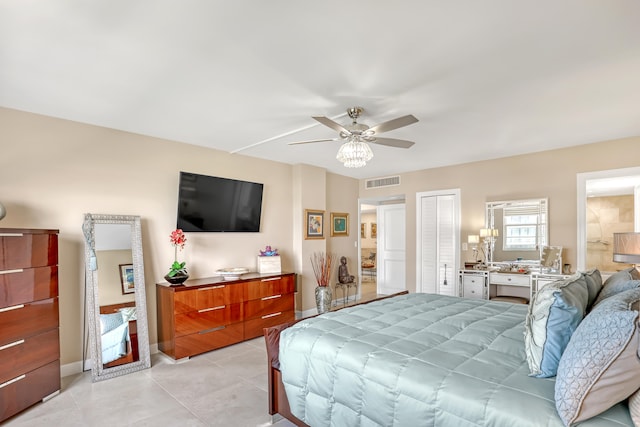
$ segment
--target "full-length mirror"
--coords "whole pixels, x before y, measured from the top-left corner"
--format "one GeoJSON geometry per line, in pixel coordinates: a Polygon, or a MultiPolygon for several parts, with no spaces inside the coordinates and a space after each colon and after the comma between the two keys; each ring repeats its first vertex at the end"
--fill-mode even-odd
{"type": "Polygon", "coordinates": [[[486,202],[486,228],[494,231],[483,237],[484,250],[490,254],[488,263],[520,261],[538,266],[542,247],[547,245],[549,240],[548,229],[548,198],[522,200],[486,202]]]}
{"type": "Polygon", "coordinates": [[[140,218],[135,216],[85,214],[83,229],[85,237],[86,291],[86,301],[93,382],[129,373],[151,367],[150,359],[143,259],[140,218]]]}

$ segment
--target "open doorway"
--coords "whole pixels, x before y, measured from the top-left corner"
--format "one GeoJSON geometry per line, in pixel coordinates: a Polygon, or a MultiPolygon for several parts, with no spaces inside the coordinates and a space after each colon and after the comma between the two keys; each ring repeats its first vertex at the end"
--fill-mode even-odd
{"type": "Polygon", "coordinates": [[[358,294],[360,299],[364,300],[374,298],[379,295],[385,295],[406,289],[405,271],[406,271],[405,248],[405,201],[404,196],[393,196],[389,197],[370,199],[360,199],[359,204],[360,237],[358,240],[359,290],[358,294]]]}
{"type": "Polygon", "coordinates": [[[622,232],[640,231],[640,167],[634,167],[577,174],[578,216],[578,248],[577,267],[578,271],[583,271],[597,267],[607,276],[626,266],[612,262],[612,247],[613,233],[622,232]]]}

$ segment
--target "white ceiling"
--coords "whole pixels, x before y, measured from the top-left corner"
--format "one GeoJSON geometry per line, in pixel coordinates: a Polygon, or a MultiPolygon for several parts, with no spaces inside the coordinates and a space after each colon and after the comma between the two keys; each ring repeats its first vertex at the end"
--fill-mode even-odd
{"type": "Polygon", "coordinates": [[[109,0],[0,0],[0,106],[290,163],[308,163],[354,178],[370,178],[409,171],[640,135],[640,2],[636,0],[543,0],[527,2],[510,0],[316,1],[290,0],[109,0]],[[322,114],[346,125],[345,108],[358,105],[366,110],[360,121],[372,125],[406,114],[413,114],[421,121],[383,136],[416,141],[410,150],[373,145],[375,157],[364,169],[346,169],[335,158],[339,145],[335,142],[288,146],[290,141],[335,137],[335,132],[310,118],[322,114]]]}

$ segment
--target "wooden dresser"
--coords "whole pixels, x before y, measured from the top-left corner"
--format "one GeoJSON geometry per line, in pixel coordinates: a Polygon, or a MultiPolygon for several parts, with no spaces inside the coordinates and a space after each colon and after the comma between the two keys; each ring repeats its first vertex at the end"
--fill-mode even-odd
{"type": "Polygon", "coordinates": [[[294,307],[295,273],[268,274],[251,273],[242,275],[238,280],[225,280],[219,277],[189,280],[182,285],[172,286],[167,283],[156,284],[157,300],[158,345],[160,351],[176,359],[182,359],[263,335],[264,328],[295,320],[294,307]]]}
{"type": "Polygon", "coordinates": [[[60,389],[60,367],[58,299],[58,230],[12,229],[0,229],[0,422],[36,403],[57,394],[60,389]]]}

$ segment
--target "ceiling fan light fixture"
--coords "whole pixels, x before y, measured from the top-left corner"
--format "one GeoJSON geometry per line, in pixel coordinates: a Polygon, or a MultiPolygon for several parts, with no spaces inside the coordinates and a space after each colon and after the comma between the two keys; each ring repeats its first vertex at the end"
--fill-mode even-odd
{"type": "Polygon", "coordinates": [[[373,158],[373,152],[367,143],[357,138],[351,138],[341,146],[336,156],[337,160],[343,163],[345,167],[354,168],[364,167],[368,161],[373,158]]]}

